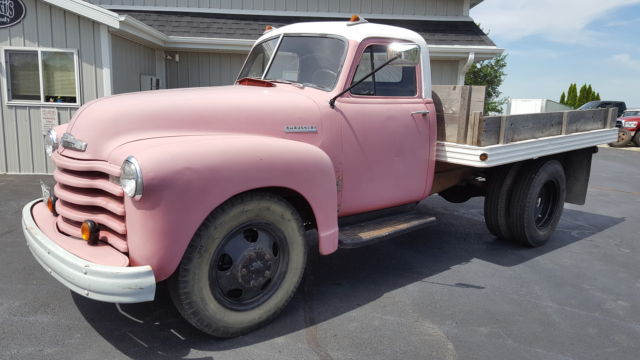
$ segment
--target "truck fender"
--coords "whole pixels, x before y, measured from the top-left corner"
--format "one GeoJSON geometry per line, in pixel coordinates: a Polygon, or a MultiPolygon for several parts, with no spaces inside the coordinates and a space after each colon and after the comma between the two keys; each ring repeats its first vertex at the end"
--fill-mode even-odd
{"type": "Polygon", "coordinates": [[[274,187],[289,189],[301,195],[309,203],[314,215],[319,237],[319,251],[323,254],[330,254],[338,248],[337,200],[336,176],[331,159],[322,149],[308,143],[272,137],[252,135],[222,134],[218,135],[169,137],[137,141],[120,146],[108,157],[111,163],[120,163],[129,156],[134,156],[140,165],[143,181],[143,195],[138,201],[125,196],[125,206],[130,265],[151,265],[158,281],[165,279],[175,271],[192,237],[202,222],[213,210],[233,196],[256,189],[274,187]]]}

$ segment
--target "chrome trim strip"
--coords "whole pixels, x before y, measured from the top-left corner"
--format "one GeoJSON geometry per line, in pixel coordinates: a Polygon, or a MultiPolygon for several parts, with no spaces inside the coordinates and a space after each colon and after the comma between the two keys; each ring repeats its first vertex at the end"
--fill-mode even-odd
{"type": "Polygon", "coordinates": [[[87,143],[79,140],[75,138],[72,134],[68,133],[64,133],[61,139],[61,143],[62,147],[83,152],[85,151],[87,147],[87,143]]]}

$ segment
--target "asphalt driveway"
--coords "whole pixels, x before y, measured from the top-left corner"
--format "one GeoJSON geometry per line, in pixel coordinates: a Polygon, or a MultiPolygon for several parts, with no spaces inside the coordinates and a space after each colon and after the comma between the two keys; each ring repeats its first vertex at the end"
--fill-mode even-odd
{"type": "Polygon", "coordinates": [[[72,293],[46,273],[29,253],[19,226],[22,205],[39,195],[39,179],[52,182],[50,176],[0,176],[0,359],[312,359],[639,359],[640,351],[640,153],[603,148],[595,157],[587,204],[583,206],[567,205],[559,228],[549,244],[539,249],[525,249],[493,239],[483,224],[483,199],[474,199],[464,204],[450,204],[436,196],[425,201],[419,207],[439,218],[436,225],[399,238],[365,248],[340,251],[324,258],[313,253],[302,286],[287,309],[269,326],[245,336],[229,340],[212,339],[198,332],[182,320],[171,304],[165,288],[159,288],[156,302],[121,306],[93,301],[72,293]]]}

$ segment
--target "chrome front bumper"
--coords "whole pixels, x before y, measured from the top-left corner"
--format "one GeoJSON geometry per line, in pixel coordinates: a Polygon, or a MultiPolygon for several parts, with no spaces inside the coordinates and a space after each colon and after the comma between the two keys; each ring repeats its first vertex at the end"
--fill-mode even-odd
{"type": "Polygon", "coordinates": [[[22,214],[22,227],[29,248],[36,259],[43,267],[49,273],[68,288],[79,294],[92,299],[108,302],[125,303],[134,303],[154,300],[156,282],[153,272],[150,266],[127,267],[123,266],[108,266],[89,262],[75,255],[58,245],[39,229],[33,217],[32,208],[42,200],[38,199],[25,205],[22,214]]]}

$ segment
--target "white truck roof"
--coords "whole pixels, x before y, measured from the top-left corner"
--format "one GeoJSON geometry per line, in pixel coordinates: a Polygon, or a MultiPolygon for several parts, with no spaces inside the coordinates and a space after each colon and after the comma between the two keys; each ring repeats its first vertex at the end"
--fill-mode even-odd
{"type": "Polygon", "coordinates": [[[280,28],[276,28],[263,34],[256,42],[256,45],[266,39],[283,34],[310,34],[335,35],[359,42],[368,38],[391,38],[405,40],[419,45],[421,49],[421,57],[423,81],[423,96],[427,98],[431,98],[431,81],[430,60],[428,46],[424,38],[414,31],[399,27],[387,25],[364,22],[355,23],[347,21],[327,21],[323,22],[312,22],[298,23],[284,26],[280,28]]]}

